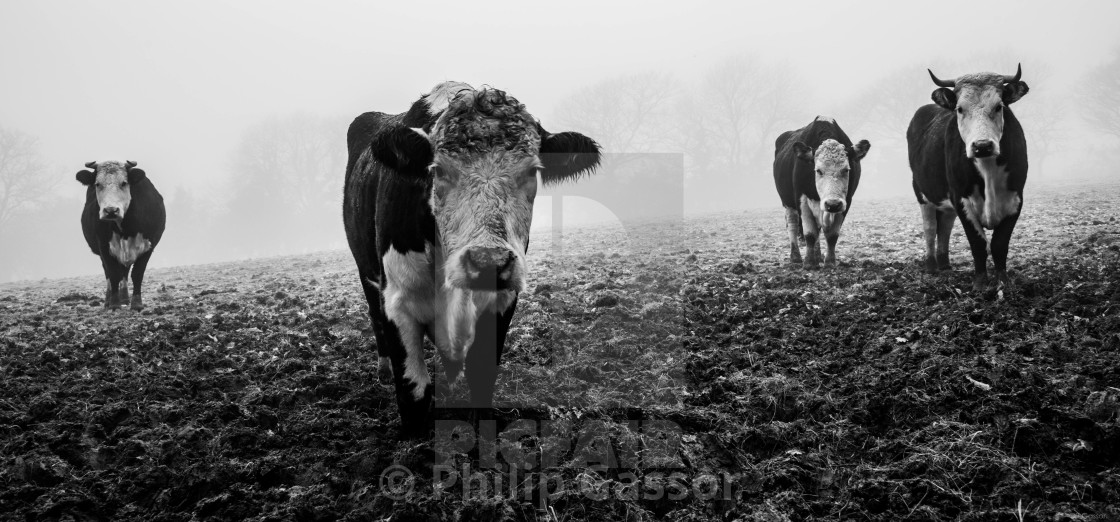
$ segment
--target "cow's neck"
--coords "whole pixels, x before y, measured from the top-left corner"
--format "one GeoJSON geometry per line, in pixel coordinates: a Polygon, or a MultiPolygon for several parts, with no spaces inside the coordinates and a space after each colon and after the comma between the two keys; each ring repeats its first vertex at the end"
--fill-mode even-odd
{"type": "Polygon", "coordinates": [[[1005,218],[1017,212],[1019,205],[1019,195],[1014,191],[1010,189],[1008,184],[1009,176],[1006,163],[1000,165],[994,156],[990,158],[974,159],[973,163],[983,181],[984,187],[982,204],[977,206],[978,220],[985,228],[994,229],[1005,218]]]}
{"type": "Polygon", "coordinates": [[[429,337],[445,359],[458,362],[464,361],[473,342],[478,321],[485,313],[499,314],[506,311],[517,296],[513,291],[480,291],[446,286],[443,265],[444,260],[440,248],[434,248],[433,253],[434,278],[437,283],[437,289],[435,294],[434,319],[428,330],[429,337]]]}

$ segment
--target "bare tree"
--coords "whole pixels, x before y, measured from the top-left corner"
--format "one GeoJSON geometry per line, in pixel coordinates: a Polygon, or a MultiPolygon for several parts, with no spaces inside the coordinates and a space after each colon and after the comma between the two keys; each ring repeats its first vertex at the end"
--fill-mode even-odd
{"type": "Polygon", "coordinates": [[[649,72],[612,78],[581,89],[560,102],[555,112],[556,124],[565,130],[577,130],[595,138],[607,152],[624,153],[668,152],[679,150],[675,143],[671,121],[673,105],[672,100],[680,94],[680,86],[672,76],[663,73],[649,72]]]}
{"type": "Polygon", "coordinates": [[[1111,59],[1086,73],[1081,83],[1081,91],[1078,96],[1079,104],[1082,118],[1096,130],[1113,138],[1120,139],[1120,47],[1113,50],[1111,59]]]}
{"type": "Polygon", "coordinates": [[[50,178],[39,151],[37,138],[16,130],[0,127],[0,233],[18,213],[32,208],[41,203],[57,184],[57,179],[50,178]]]}
{"type": "Polygon", "coordinates": [[[788,66],[768,63],[753,55],[737,55],[726,59],[712,67],[700,80],[693,93],[678,105],[678,136],[683,136],[692,207],[701,201],[704,208],[726,208],[769,201],[771,194],[750,187],[770,186],[774,141],[781,132],[796,127],[802,118],[798,102],[804,98],[806,92],[803,85],[788,66]]]}
{"type": "Polygon", "coordinates": [[[286,253],[330,247],[342,233],[340,213],[342,183],[346,159],[345,136],[346,125],[342,118],[327,118],[304,115],[268,118],[249,128],[245,133],[230,162],[233,171],[227,217],[219,225],[233,232],[235,250],[250,254],[286,253]]]}

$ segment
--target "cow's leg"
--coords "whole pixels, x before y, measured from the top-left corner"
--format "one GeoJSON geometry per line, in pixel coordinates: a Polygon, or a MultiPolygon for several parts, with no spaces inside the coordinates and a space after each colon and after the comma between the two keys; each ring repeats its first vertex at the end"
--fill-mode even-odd
{"type": "Polygon", "coordinates": [[[785,207],[786,225],[789,236],[790,246],[790,262],[794,264],[798,264],[802,263],[802,258],[800,252],[798,241],[801,234],[801,219],[797,210],[789,207],[785,207]]]}
{"type": "Polygon", "coordinates": [[[935,249],[935,244],[938,237],[939,225],[938,210],[935,205],[928,203],[920,204],[923,223],[923,231],[926,244],[925,271],[932,274],[938,272],[938,268],[935,249]]]}
{"type": "Polygon", "coordinates": [[[122,305],[130,304],[130,299],[128,291],[128,278],[131,267],[122,265],[123,266],[121,282],[119,288],[119,300],[122,305]]]}
{"type": "Polygon", "coordinates": [[[132,268],[131,276],[133,285],[132,299],[130,305],[132,310],[139,311],[144,308],[142,297],[142,284],[147,265],[153,251],[149,250],[137,258],[132,268]]]}
{"type": "Polygon", "coordinates": [[[991,242],[991,254],[993,259],[995,270],[995,276],[999,284],[1003,285],[1010,283],[1006,271],[1006,263],[1011,235],[1020,214],[1016,213],[1003,219],[993,232],[991,242]]]}
{"type": "Polygon", "coordinates": [[[835,249],[845,217],[844,213],[835,213],[832,218],[832,222],[827,230],[824,231],[827,245],[827,253],[824,262],[826,266],[835,266],[837,262],[835,253],[835,249]]]}
{"type": "Polygon", "coordinates": [[[801,219],[806,245],[806,268],[813,269],[819,268],[821,257],[818,239],[818,225],[812,210],[808,205],[807,200],[803,200],[801,207],[801,219]]]}
{"type": "Polygon", "coordinates": [[[425,435],[434,391],[424,358],[423,327],[410,317],[401,317],[384,321],[382,328],[383,335],[378,336],[379,352],[383,348],[388,354],[392,367],[398,405],[402,423],[402,429],[407,437],[419,437],[425,435]]]}
{"type": "Polygon", "coordinates": [[[385,346],[381,339],[385,335],[382,331],[382,326],[388,319],[384,317],[380,292],[374,281],[369,275],[360,273],[360,280],[367,302],[371,323],[375,332],[376,345],[379,357],[378,381],[385,386],[394,383],[392,364],[385,346]]]}
{"type": "Polygon", "coordinates": [[[940,209],[937,214],[938,225],[937,226],[937,236],[936,259],[938,269],[943,270],[951,270],[951,265],[949,255],[949,247],[951,235],[956,216],[950,210],[940,209]]]}
{"type": "Polygon", "coordinates": [[[471,406],[477,408],[492,408],[495,383],[508,329],[513,317],[517,303],[516,298],[504,313],[485,312],[479,319],[475,327],[475,335],[470,349],[467,354],[465,363],[466,369],[465,376],[468,382],[471,398],[471,406]]]}
{"type": "Polygon", "coordinates": [[[974,262],[973,291],[982,291],[987,283],[986,265],[987,259],[987,241],[985,231],[977,225],[973,223],[962,206],[957,206],[957,213],[969,243],[974,262]]]}
{"type": "Polygon", "coordinates": [[[124,278],[127,269],[114,259],[103,256],[103,266],[107,280],[107,286],[105,308],[110,309],[118,309],[121,303],[119,290],[121,282],[124,278]]]}

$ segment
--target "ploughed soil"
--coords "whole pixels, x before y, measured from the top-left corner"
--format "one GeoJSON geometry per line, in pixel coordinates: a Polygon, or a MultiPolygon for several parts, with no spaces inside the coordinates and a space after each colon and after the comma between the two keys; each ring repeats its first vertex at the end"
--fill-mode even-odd
{"type": "MultiPolygon", "coordinates": [[[[366,306],[348,253],[336,252],[149,271],[143,313],[104,310],[100,276],[0,285],[0,520],[614,520],[901,520],[1120,520],[1120,225],[1114,212],[1116,185],[1080,188],[1032,189],[1011,243],[1011,287],[971,292],[972,261],[958,224],[952,247],[953,271],[932,276],[921,273],[923,245],[919,210],[913,200],[855,201],[839,245],[840,267],[813,271],[790,265],[781,209],[707,215],[683,221],[567,229],[561,251],[547,232],[533,236],[530,280],[509,333],[493,414],[440,407],[434,440],[402,440],[393,391],[380,382],[366,306]]],[[[442,406],[454,405],[465,387],[445,383],[437,356],[429,355],[442,406]]]]}

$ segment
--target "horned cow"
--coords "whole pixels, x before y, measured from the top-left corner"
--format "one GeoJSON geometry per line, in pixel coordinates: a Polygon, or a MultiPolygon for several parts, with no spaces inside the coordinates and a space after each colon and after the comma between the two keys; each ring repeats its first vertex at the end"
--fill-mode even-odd
{"type": "Polygon", "coordinates": [[[989,246],[985,230],[993,230],[990,246],[998,285],[1007,283],[1006,262],[1012,233],[1020,214],[1028,166],[1025,133],[1009,106],[1026,95],[1030,88],[1021,79],[1021,65],[1014,76],[989,73],[968,74],[953,80],[940,80],[929,70],[930,77],[938,87],[931,95],[934,103],[918,108],[907,130],[907,140],[913,187],[922,212],[926,245],[925,270],[931,273],[950,268],[948,246],[955,215],[961,223],[970,246],[974,262],[973,289],[979,291],[987,285],[987,259],[989,246]]]}
{"type": "Polygon", "coordinates": [[[164,231],[166,218],[163,198],[135,161],[96,161],[85,164],[88,170],[81,170],[76,175],[77,180],[88,187],[85,204],[81,218],[83,234],[91,251],[100,257],[107,284],[104,307],[108,309],[116,309],[127,302],[134,311],[143,309],[141,288],[147,264],[164,231]],[[131,270],[134,291],[129,299],[127,278],[131,270]]]}

